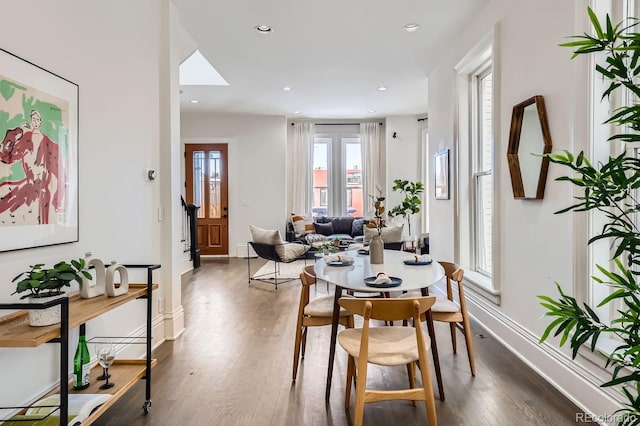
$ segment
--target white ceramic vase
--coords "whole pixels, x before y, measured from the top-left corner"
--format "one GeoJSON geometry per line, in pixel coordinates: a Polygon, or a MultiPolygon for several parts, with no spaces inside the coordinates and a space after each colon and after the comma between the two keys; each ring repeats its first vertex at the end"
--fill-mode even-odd
{"type": "Polygon", "coordinates": [[[123,295],[127,293],[129,288],[129,284],[128,271],[124,266],[119,264],[115,261],[112,261],[110,266],[106,269],[106,291],[107,295],[111,297],[115,297],[123,295]],[[116,274],[118,274],[120,278],[120,282],[115,282],[116,274]]]}
{"type": "Polygon", "coordinates": [[[384,264],[384,243],[380,235],[374,235],[371,239],[369,246],[370,260],[371,264],[384,264]]]}
{"type": "Polygon", "coordinates": [[[83,276],[82,279],[82,286],[79,293],[81,298],[93,298],[105,294],[106,278],[106,272],[104,262],[101,260],[96,258],[92,258],[92,253],[88,251],[85,255],[87,270],[89,266],[93,266],[93,272],[95,275],[95,284],[92,285],[92,281],[83,276]]]}

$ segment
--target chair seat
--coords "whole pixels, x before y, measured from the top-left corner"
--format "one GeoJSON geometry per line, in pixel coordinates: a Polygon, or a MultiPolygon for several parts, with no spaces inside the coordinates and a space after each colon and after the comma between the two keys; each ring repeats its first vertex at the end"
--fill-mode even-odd
{"type": "MultiPolygon", "coordinates": [[[[331,295],[317,298],[311,301],[305,306],[304,311],[304,315],[308,316],[319,317],[333,317],[334,297],[335,296],[331,295]]],[[[351,314],[343,308],[340,308],[339,316],[350,316],[351,314]]]]}
{"type": "MultiPolygon", "coordinates": [[[[436,296],[436,301],[431,309],[432,312],[453,313],[460,312],[459,306],[445,297],[440,296],[436,296]]],[[[416,292],[411,292],[400,295],[399,297],[406,298],[418,297],[421,295],[416,292]]]]}
{"type": "MultiPolygon", "coordinates": [[[[388,366],[405,365],[411,362],[419,359],[418,351],[416,341],[416,330],[412,327],[391,326],[389,327],[378,327],[369,329],[369,334],[368,361],[374,364],[388,366]]],[[[362,328],[355,329],[347,329],[339,333],[338,338],[340,344],[352,357],[359,358],[360,342],[362,335],[362,328]]],[[[423,329],[423,334],[427,349],[430,344],[429,335],[423,329]]]]}

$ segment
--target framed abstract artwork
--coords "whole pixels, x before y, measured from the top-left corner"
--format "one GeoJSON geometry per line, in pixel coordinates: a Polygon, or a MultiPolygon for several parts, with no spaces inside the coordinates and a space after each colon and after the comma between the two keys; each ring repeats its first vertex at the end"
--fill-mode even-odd
{"type": "Polygon", "coordinates": [[[446,200],[450,199],[449,168],[449,149],[444,150],[435,154],[435,168],[434,166],[435,174],[435,199],[446,200]]]}
{"type": "Polygon", "coordinates": [[[78,85],[8,52],[0,49],[0,160],[0,252],[74,242],[78,241],[78,108],[79,90],[78,85]]]}

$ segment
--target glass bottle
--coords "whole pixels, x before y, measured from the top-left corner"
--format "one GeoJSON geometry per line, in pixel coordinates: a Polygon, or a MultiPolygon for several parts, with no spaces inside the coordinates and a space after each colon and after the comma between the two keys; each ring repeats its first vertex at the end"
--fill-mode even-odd
{"type": "Polygon", "coordinates": [[[90,356],[87,345],[85,335],[80,335],[77,349],[74,357],[73,366],[73,389],[78,390],[86,389],[90,383],[90,356]]]}

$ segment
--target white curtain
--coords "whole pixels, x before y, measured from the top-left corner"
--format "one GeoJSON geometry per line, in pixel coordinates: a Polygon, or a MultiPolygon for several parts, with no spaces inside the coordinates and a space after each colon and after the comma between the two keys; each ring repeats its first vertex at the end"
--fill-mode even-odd
{"type": "Polygon", "coordinates": [[[365,208],[365,215],[372,209],[371,198],[368,196],[379,196],[379,188],[384,196],[385,191],[385,180],[386,168],[384,147],[381,146],[380,129],[380,124],[375,122],[360,123],[360,132],[361,144],[363,152],[365,176],[364,181],[364,186],[365,204],[368,208],[365,208]]]}
{"type": "Polygon", "coordinates": [[[314,123],[295,123],[293,127],[292,168],[292,212],[299,214],[304,214],[309,213],[311,209],[310,200],[310,190],[312,183],[311,168],[313,153],[313,145],[315,132],[314,123]]]}

